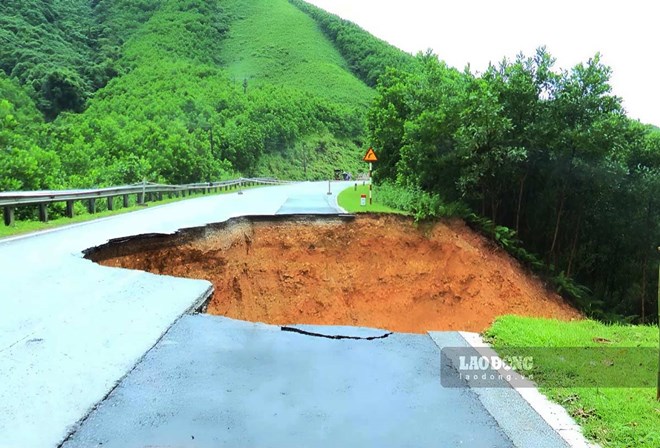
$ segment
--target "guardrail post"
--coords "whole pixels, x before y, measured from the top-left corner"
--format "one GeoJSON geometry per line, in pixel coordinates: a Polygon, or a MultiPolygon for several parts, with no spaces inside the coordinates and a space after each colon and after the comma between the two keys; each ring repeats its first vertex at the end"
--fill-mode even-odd
{"type": "Polygon", "coordinates": [[[6,226],[13,226],[14,224],[14,207],[9,206],[5,206],[4,209],[3,213],[4,217],[4,222],[6,226]]]}
{"type": "Polygon", "coordinates": [[[242,186],[243,181],[241,180],[239,180],[239,182],[238,187],[237,187],[239,191],[238,190],[238,195],[242,195],[243,193],[242,189],[243,185],[242,186]]]}
{"type": "Polygon", "coordinates": [[[123,194],[123,206],[124,208],[128,208],[129,206],[129,195],[125,194],[124,196],[123,194]]]}
{"type": "Polygon", "coordinates": [[[73,200],[69,200],[67,201],[66,202],[66,207],[65,216],[68,218],[73,218],[74,216],[74,202],[73,200]]]}
{"type": "Polygon", "coordinates": [[[138,205],[144,205],[145,201],[145,193],[138,193],[137,195],[137,199],[138,205]]]}
{"type": "Polygon", "coordinates": [[[48,211],[47,204],[43,203],[39,205],[39,218],[41,222],[48,222],[48,211]]]}
{"type": "Polygon", "coordinates": [[[108,211],[113,211],[114,209],[114,198],[115,197],[111,196],[107,198],[107,207],[108,211]]]}
{"type": "Polygon", "coordinates": [[[88,211],[91,215],[92,214],[96,213],[96,199],[94,198],[90,198],[88,202],[88,211]]]}
{"type": "Polygon", "coordinates": [[[163,199],[163,193],[161,192],[159,192],[157,193],[158,197],[158,201],[162,201],[163,199]]]}

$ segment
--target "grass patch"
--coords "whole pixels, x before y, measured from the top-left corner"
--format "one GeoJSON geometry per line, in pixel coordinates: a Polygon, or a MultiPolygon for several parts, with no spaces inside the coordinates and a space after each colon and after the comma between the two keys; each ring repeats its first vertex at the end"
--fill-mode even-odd
{"type": "Polygon", "coordinates": [[[378,192],[378,187],[374,185],[373,196],[373,203],[369,205],[369,185],[363,185],[359,180],[357,190],[353,187],[347,188],[338,195],[338,203],[340,207],[351,213],[369,212],[376,213],[387,213],[406,214],[405,212],[385,205],[379,201],[378,192]],[[367,194],[367,202],[365,206],[360,205],[361,194],[367,194]]]}
{"type": "MultiPolygon", "coordinates": [[[[194,196],[182,197],[165,198],[161,201],[150,201],[146,206],[132,205],[126,208],[120,208],[112,211],[106,210],[102,210],[92,215],[86,211],[81,211],[83,207],[77,207],[74,218],[61,217],[52,219],[45,223],[40,221],[30,220],[15,221],[14,225],[10,226],[6,226],[0,220],[0,239],[8,237],[36,232],[99,219],[146,209],[147,208],[200,197],[229,194],[238,192],[235,190],[220,191],[217,193],[210,193],[206,195],[198,194],[194,196]]],[[[245,190],[264,187],[262,185],[255,185],[241,188],[245,190]]],[[[99,200],[99,205],[105,203],[99,200]]]]}
{"type": "MultiPolygon", "coordinates": [[[[588,439],[607,447],[660,447],[660,402],[656,401],[656,391],[654,387],[625,388],[603,387],[573,387],[575,383],[583,384],[593,376],[593,366],[577,359],[562,363],[552,359],[534,358],[533,374],[540,391],[553,401],[565,407],[571,416],[579,423],[588,439]]],[[[507,348],[516,347],[623,347],[647,347],[651,356],[621,365],[612,364],[611,369],[624,369],[623,375],[654,385],[658,366],[658,328],[651,326],[608,325],[588,320],[577,322],[562,322],[553,320],[505,316],[498,319],[484,335],[501,355],[505,355],[507,348]]]]}

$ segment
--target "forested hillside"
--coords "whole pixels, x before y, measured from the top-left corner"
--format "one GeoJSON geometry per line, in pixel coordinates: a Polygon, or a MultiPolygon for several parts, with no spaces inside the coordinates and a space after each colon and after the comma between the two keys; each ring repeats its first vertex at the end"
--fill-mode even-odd
{"type": "Polygon", "coordinates": [[[544,48],[532,56],[504,62],[477,76],[447,67],[431,54],[418,57],[422,66],[415,70],[390,70],[378,85],[378,96],[369,113],[369,133],[380,158],[375,175],[378,180],[409,192],[423,191],[412,196],[428,198],[422,214],[477,213],[470,219],[531,267],[544,272],[564,294],[595,316],[614,319],[622,315],[641,322],[656,318],[658,247],[660,240],[660,131],[626,118],[620,99],[612,95],[609,80],[611,70],[600,62],[599,55],[566,71],[553,67],[554,60],[544,48]]]}
{"type": "MultiPolygon", "coordinates": [[[[0,6],[0,88],[3,150],[0,156],[2,190],[100,186],[147,180],[158,182],[198,182],[241,174],[317,179],[329,177],[334,167],[354,172],[361,168],[359,159],[365,145],[365,116],[376,92],[351,71],[351,64],[311,17],[286,0],[259,0],[255,1],[133,0],[4,1],[0,6]]],[[[381,51],[367,55],[373,60],[397,54],[404,59],[414,59],[364,33],[360,39],[377,42],[381,51]]]]}

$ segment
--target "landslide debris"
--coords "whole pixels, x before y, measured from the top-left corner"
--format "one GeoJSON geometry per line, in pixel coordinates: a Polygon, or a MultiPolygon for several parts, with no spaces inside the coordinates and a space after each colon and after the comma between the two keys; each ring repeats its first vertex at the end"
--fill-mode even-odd
{"type": "Polygon", "coordinates": [[[484,331],[498,315],[512,314],[569,320],[581,318],[581,314],[524,269],[501,249],[459,221],[415,225],[411,218],[389,215],[361,215],[353,217],[240,218],[198,229],[190,229],[173,236],[148,236],[144,241],[137,238],[91,252],[88,256],[103,265],[143,270],[159,274],[210,280],[216,288],[206,312],[238,319],[284,326],[293,324],[344,325],[383,328],[391,331],[420,333],[431,330],[484,331]]]}

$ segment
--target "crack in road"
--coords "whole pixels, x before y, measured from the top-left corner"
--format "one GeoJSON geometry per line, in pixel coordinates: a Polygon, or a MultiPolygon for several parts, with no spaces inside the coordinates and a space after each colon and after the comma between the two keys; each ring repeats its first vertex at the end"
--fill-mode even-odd
{"type": "Polygon", "coordinates": [[[341,340],[345,339],[350,340],[368,340],[368,341],[380,339],[384,339],[388,337],[394,333],[390,332],[383,335],[378,336],[362,337],[355,336],[335,335],[327,335],[319,333],[311,332],[296,328],[292,327],[282,326],[280,331],[291,332],[301,334],[307,336],[317,337],[329,339],[341,340]]]}

